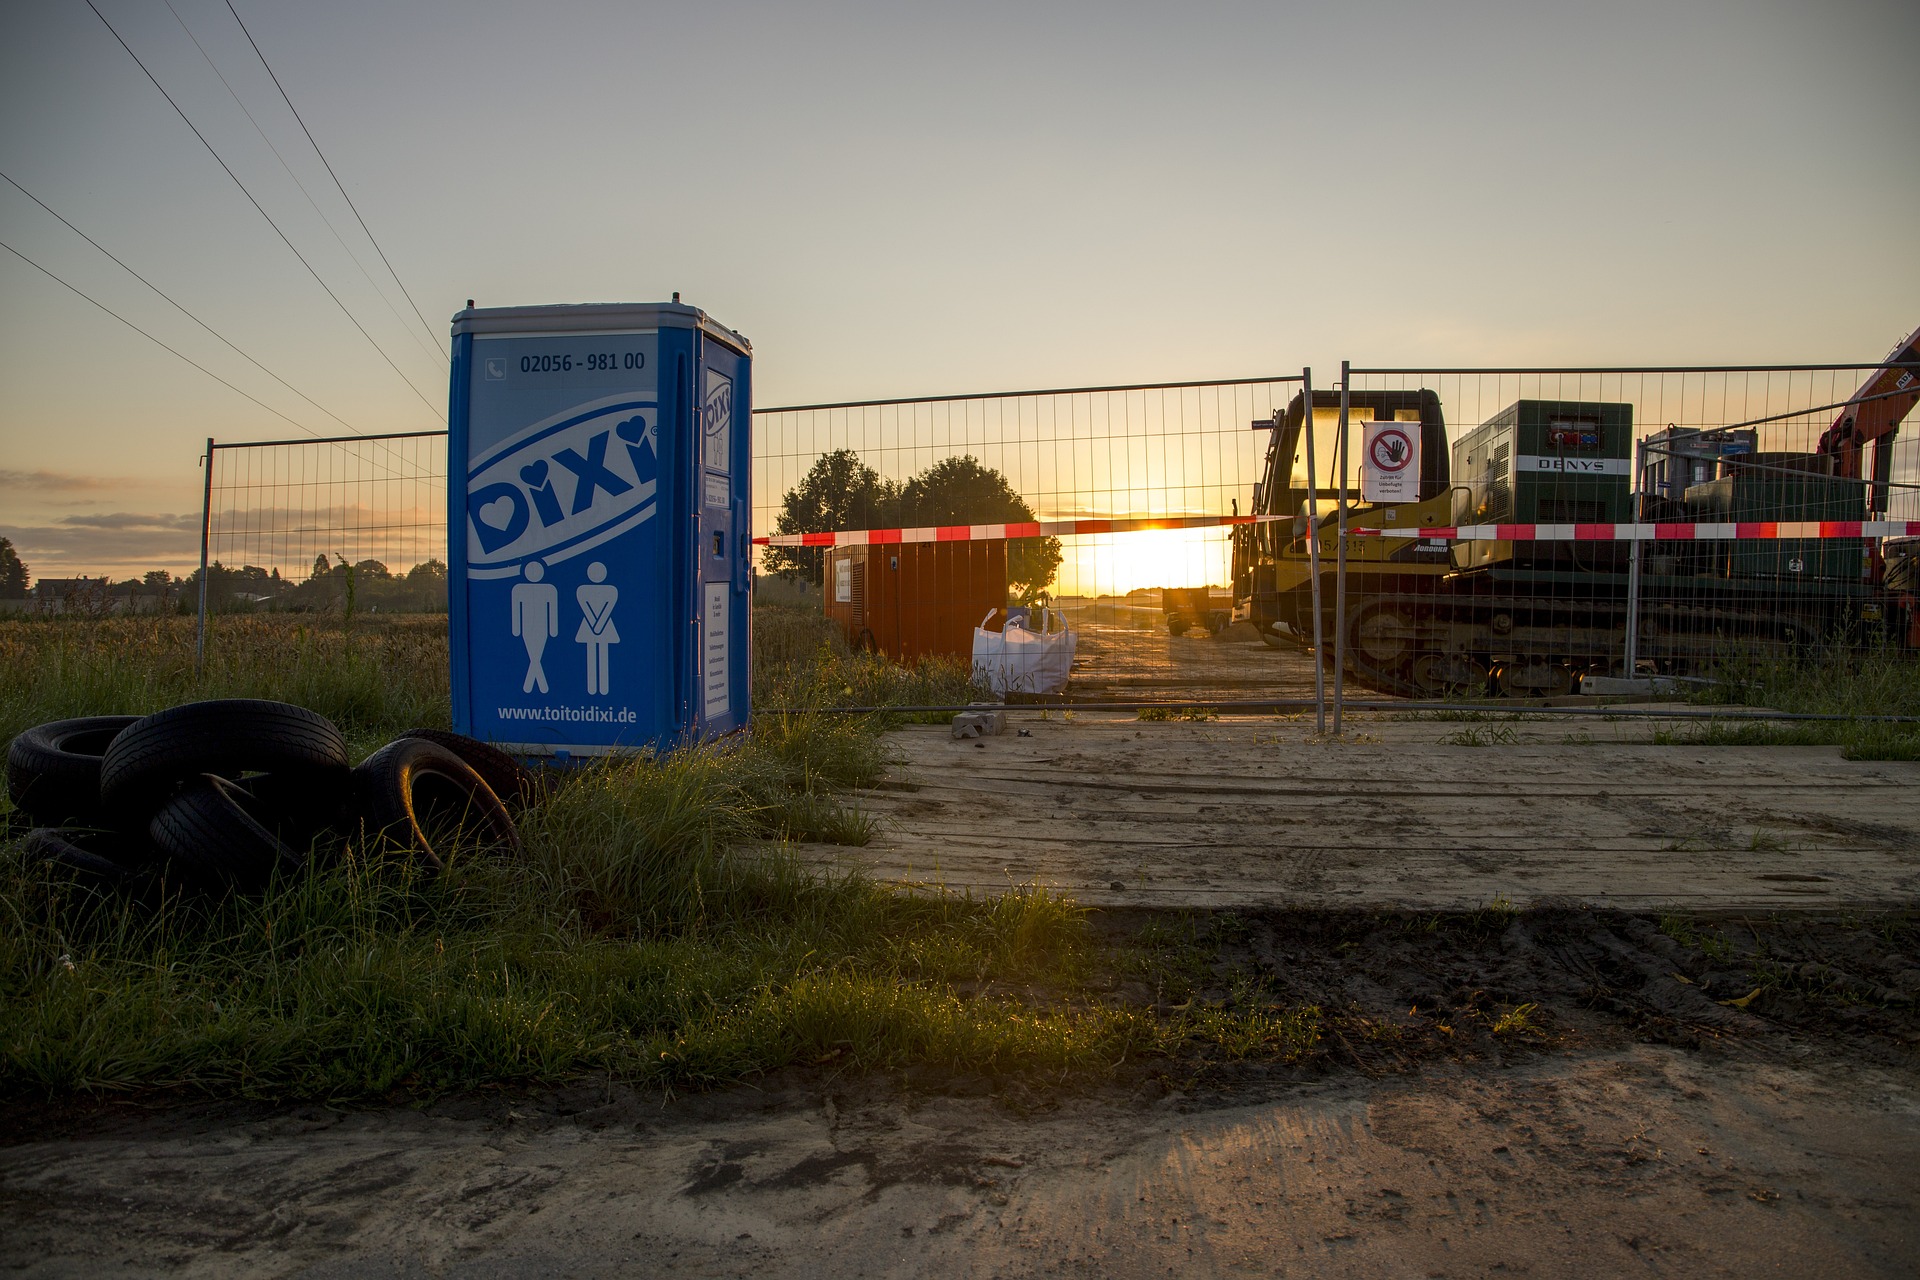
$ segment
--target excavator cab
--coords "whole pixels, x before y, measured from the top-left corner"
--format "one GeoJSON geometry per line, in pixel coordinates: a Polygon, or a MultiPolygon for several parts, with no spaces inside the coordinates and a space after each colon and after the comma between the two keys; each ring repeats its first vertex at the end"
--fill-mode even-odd
{"type": "MultiPolygon", "coordinates": [[[[1315,391],[1310,413],[1304,395],[1296,395],[1272,427],[1261,480],[1254,488],[1254,514],[1292,517],[1237,528],[1233,545],[1234,617],[1251,622],[1270,645],[1311,643],[1312,536],[1318,539],[1324,610],[1334,607],[1333,579],[1339,550],[1338,507],[1342,492],[1340,446],[1340,392],[1315,391]],[[1309,474],[1306,431],[1313,431],[1313,468],[1309,474]],[[1310,508],[1318,509],[1318,528],[1311,530],[1310,508]]],[[[1354,391],[1348,397],[1346,502],[1349,528],[1415,528],[1451,524],[1450,453],[1439,399],[1433,391],[1424,389],[1408,391],[1354,391]],[[1417,423],[1422,447],[1417,501],[1371,506],[1361,500],[1359,447],[1366,422],[1417,423]]],[[[1447,544],[1408,536],[1349,536],[1345,549],[1351,594],[1357,576],[1369,592],[1416,590],[1450,570],[1447,544]]]]}

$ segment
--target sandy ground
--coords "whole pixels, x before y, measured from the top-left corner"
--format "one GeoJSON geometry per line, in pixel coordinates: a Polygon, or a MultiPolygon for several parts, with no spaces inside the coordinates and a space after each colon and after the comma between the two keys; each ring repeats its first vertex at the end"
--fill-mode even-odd
{"type": "Polygon", "coordinates": [[[1314,735],[1312,717],[1232,717],[1210,722],[1140,722],[1126,715],[1017,713],[1002,737],[955,741],[942,726],[914,726],[889,735],[899,763],[861,802],[881,820],[878,839],[864,849],[809,848],[815,860],[858,863],[885,879],[985,893],[1036,882],[1095,906],[1472,908],[1502,898],[1521,906],[1573,903],[1633,909],[1819,909],[1900,907],[1920,901],[1920,762],[1846,762],[1835,748],[1661,746],[1651,742],[1656,722],[1564,716],[1454,721],[1371,715],[1349,717],[1342,739],[1314,735]]]}
{"type": "MultiPolygon", "coordinates": [[[[1077,635],[1071,691],[1076,700],[1156,700],[1166,698],[1204,698],[1225,701],[1268,698],[1311,699],[1314,695],[1314,667],[1309,657],[1295,649],[1273,649],[1261,641],[1251,624],[1240,624],[1214,637],[1192,632],[1178,637],[1169,635],[1159,606],[1105,601],[1069,605],[1063,611],[1077,635]]],[[[1375,699],[1383,695],[1362,689],[1355,696],[1375,699]]]]}
{"type": "Polygon", "coordinates": [[[251,1117],[208,1106],[153,1118],[111,1117],[70,1138],[9,1146],[0,1178],[0,1260],[14,1275],[481,1276],[691,1275],[980,1276],[1909,1276],[1920,1263],[1920,1104],[1911,1077],[1788,1052],[1729,1060],[1639,1045],[1471,1074],[1451,1066],[1389,1080],[1295,1085],[1276,1097],[1202,1106],[1183,1096],[1072,1099],[1035,1115],[991,1098],[918,1096],[889,1085],[780,1084],[676,1103],[592,1089],[513,1103],[448,1104],[426,1111],[340,1113],[314,1108],[251,1117]]]}

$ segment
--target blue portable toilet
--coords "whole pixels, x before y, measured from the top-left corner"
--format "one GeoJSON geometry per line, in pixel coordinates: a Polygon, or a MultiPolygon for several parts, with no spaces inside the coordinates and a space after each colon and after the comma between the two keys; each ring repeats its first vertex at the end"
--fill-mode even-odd
{"type": "Polygon", "coordinates": [[[750,539],[749,521],[750,343],[676,298],[671,304],[595,304],[466,309],[455,316],[449,423],[449,589],[453,727],[517,753],[564,758],[678,744],[744,727],[749,715],[750,539]]]}

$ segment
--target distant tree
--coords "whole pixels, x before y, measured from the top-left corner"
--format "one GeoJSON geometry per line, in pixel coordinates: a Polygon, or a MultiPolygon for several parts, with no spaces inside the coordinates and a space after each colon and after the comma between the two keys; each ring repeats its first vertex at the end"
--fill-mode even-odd
{"type": "Polygon", "coordinates": [[[331,567],[325,553],[316,556],[310,576],[315,579],[324,579],[331,573],[331,567]]]}
{"type": "Polygon", "coordinates": [[[166,591],[172,584],[174,580],[170,572],[163,569],[146,571],[142,579],[142,584],[149,590],[157,593],[166,591]]]}
{"type": "MultiPolygon", "coordinates": [[[[236,589],[235,573],[216,558],[209,565],[205,573],[207,609],[216,613],[231,610],[233,603],[232,596],[236,589]]],[[[183,602],[191,600],[197,605],[200,593],[201,571],[197,570],[177,581],[183,602]]]]}
{"type": "Polygon", "coordinates": [[[26,599],[30,577],[28,566],[22,561],[8,538],[0,536],[0,599],[26,599]]]}
{"type": "MultiPolygon", "coordinates": [[[[1014,490],[1003,475],[970,456],[946,458],[910,479],[900,492],[900,524],[911,527],[945,524],[972,524],[1035,521],[1036,516],[1029,504],[1014,490]]],[[[1022,599],[1030,600],[1053,582],[1063,557],[1058,537],[1010,540],[1008,555],[1008,586],[1022,599]]]]}
{"type": "Polygon", "coordinates": [[[448,572],[445,563],[437,559],[430,559],[415,564],[405,576],[406,606],[412,609],[431,612],[444,612],[448,604],[448,572]]]}
{"type": "MultiPolygon", "coordinates": [[[[856,451],[841,449],[820,456],[800,483],[786,494],[773,532],[787,534],[881,527],[896,525],[900,490],[861,461],[856,451]]],[[[806,579],[818,586],[823,579],[824,554],[818,548],[769,548],[763,561],[769,571],[806,579]]]]}
{"type": "Polygon", "coordinates": [[[408,583],[431,588],[445,589],[448,571],[445,563],[437,559],[429,559],[418,563],[409,570],[406,576],[408,583]]]}
{"type": "Polygon", "coordinates": [[[386,564],[377,560],[369,558],[356,563],[353,567],[355,576],[363,581],[387,579],[392,576],[386,564]]]}

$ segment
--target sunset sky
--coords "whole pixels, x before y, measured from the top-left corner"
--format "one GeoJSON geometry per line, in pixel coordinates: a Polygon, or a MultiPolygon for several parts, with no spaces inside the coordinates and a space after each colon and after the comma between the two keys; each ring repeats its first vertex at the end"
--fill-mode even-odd
{"type": "Polygon", "coordinates": [[[302,399],[168,306],[13,186],[0,181],[0,240],[289,418],[277,417],[103,314],[10,252],[0,254],[0,521],[37,575],[185,567],[196,557],[202,440],[430,429],[444,424],[448,317],[463,305],[665,298],[675,290],[754,341],[758,404],[1251,375],[1373,364],[1783,363],[1876,358],[1920,322],[1920,182],[1910,135],[1920,115],[1920,7],[1909,3],[1551,3],[764,5],[233,2],[379,243],[370,245],[221,0],[93,0],[371,337],[361,335],[82,0],[11,4],[0,54],[0,170],[320,406],[302,399]],[[309,194],[288,175],[215,71],[216,66],[309,194]]]}

